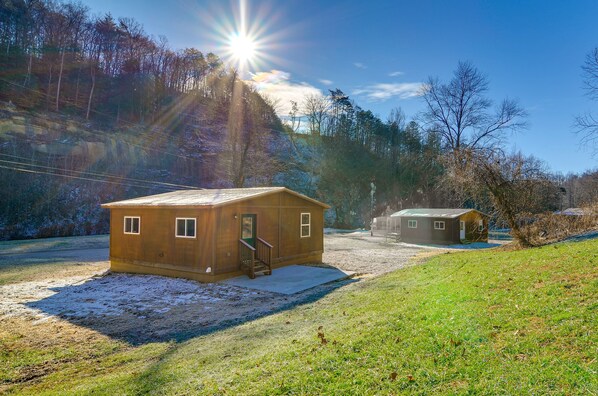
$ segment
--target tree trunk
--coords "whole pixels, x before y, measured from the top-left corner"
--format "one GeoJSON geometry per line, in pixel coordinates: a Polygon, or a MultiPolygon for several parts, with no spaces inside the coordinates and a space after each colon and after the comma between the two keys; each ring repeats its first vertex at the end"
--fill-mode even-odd
{"type": "MultiPolygon", "coordinates": [[[[81,68],[80,64],[79,64],[77,78],[76,85],[76,89],[74,101],[74,104],[77,109],[78,106],[78,99],[80,84],[80,80],[81,68]]],[[[79,63],[81,62],[77,62],[79,63]]]]}
{"type": "Polygon", "coordinates": [[[33,56],[31,51],[29,55],[29,59],[27,73],[23,86],[27,86],[30,80],[31,73],[32,67],[32,60],[33,56]]]}
{"type": "Polygon", "coordinates": [[[93,66],[92,65],[91,74],[92,85],[91,87],[89,96],[88,101],[86,116],[86,119],[89,120],[89,118],[91,106],[92,99],[95,86],[95,71],[93,66]]]}
{"type": "Polygon", "coordinates": [[[52,65],[50,65],[48,81],[48,85],[46,97],[46,107],[47,111],[49,109],[50,97],[51,86],[52,74],[52,65]]]}
{"type": "Polygon", "coordinates": [[[55,110],[59,112],[59,101],[61,86],[61,82],[62,78],[64,61],[65,54],[65,50],[63,47],[62,51],[60,67],[59,75],[58,79],[56,97],[55,110]]]}

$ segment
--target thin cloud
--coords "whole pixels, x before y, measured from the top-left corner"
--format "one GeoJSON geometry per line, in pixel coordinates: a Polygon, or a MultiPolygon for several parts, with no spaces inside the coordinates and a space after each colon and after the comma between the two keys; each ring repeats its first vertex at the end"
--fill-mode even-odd
{"type": "Polygon", "coordinates": [[[353,63],[354,66],[359,69],[367,69],[367,66],[365,64],[358,62],[353,63]]]}
{"type": "Polygon", "coordinates": [[[326,79],[319,79],[318,81],[323,84],[329,86],[333,84],[333,81],[326,79]]]}
{"type": "Polygon", "coordinates": [[[419,96],[422,88],[422,83],[417,82],[415,83],[379,83],[356,89],[351,93],[354,95],[363,96],[372,101],[385,101],[392,98],[406,99],[419,96]]]}
{"type": "Polygon", "coordinates": [[[291,74],[287,72],[278,70],[272,70],[268,72],[259,72],[252,74],[250,83],[253,84],[258,92],[273,100],[276,104],[275,108],[278,115],[282,117],[288,116],[291,110],[291,101],[295,101],[300,105],[306,96],[310,95],[323,96],[322,92],[317,88],[305,82],[295,82],[291,81],[291,74]]]}
{"type": "Polygon", "coordinates": [[[400,76],[405,74],[404,72],[400,71],[396,71],[389,73],[389,76],[392,77],[400,76]]]}

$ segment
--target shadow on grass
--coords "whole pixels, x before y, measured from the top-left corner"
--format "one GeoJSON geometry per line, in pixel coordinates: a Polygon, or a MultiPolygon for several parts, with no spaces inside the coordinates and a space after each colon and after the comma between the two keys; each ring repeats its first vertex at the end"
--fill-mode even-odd
{"type": "Polygon", "coordinates": [[[97,276],[80,283],[50,288],[56,294],[24,304],[31,309],[68,321],[76,325],[85,327],[136,346],[148,343],[170,341],[181,342],[198,336],[205,335],[290,309],[300,305],[315,302],[335,290],[357,280],[347,279],[328,283],[291,295],[249,289],[220,283],[204,284],[189,280],[168,278],[151,275],[110,274],[103,276],[97,276]]]}

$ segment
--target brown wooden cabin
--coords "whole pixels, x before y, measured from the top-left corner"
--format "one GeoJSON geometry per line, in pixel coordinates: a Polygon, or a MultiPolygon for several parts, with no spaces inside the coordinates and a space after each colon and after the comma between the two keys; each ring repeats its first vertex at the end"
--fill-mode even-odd
{"type": "Polygon", "coordinates": [[[474,209],[407,209],[391,214],[391,217],[400,217],[400,237],[401,241],[413,243],[434,244],[459,244],[465,242],[469,242],[488,241],[488,216],[485,214],[474,209]]]}
{"type": "Polygon", "coordinates": [[[310,262],[321,262],[323,250],[323,215],[327,205],[283,187],[269,187],[178,191],[103,204],[102,208],[110,208],[110,258],[112,271],[153,274],[186,278],[209,282],[231,277],[245,273],[252,278],[259,273],[270,275],[273,267],[310,262]]]}

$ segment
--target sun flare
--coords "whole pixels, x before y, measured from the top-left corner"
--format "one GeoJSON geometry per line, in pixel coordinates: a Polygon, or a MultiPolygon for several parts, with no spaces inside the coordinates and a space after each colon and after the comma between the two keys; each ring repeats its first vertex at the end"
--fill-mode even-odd
{"type": "Polygon", "coordinates": [[[215,45],[215,51],[221,58],[227,66],[239,72],[241,78],[248,79],[253,72],[269,68],[273,64],[282,64],[286,60],[279,58],[276,54],[282,46],[288,32],[273,31],[274,22],[279,21],[279,16],[276,12],[277,8],[262,5],[251,11],[248,6],[248,0],[231,0],[232,9],[222,8],[216,5],[213,11],[202,14],[205,19],[205,25],[213,26],[214,30],[210,35],[215,45]],[[234,2],[238,2],[238,7],[234,6],[234,2]]]}
{"type": "Polygon", "coordinates": [[[231,56],[235,58],[238,62],[243,63],[250,63],[254,60],[256,53],[256,44],[254,40],[250,37],[245,34],[233,34],[230,40],[229,49],[231,56]]]}

